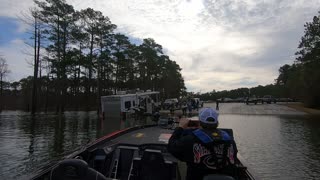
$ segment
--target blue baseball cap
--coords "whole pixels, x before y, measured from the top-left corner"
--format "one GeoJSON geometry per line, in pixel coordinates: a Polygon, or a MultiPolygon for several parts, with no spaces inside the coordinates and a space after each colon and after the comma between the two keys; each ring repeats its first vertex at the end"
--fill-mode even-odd
{"type": "Polygon", "coordinates": [[[200,110],[199,115],[199,120],[204,123],[211,124],[216,124],[218,123],[218,119],[219,113],[215,110],[212,108],[204,108],[200,110]]]}

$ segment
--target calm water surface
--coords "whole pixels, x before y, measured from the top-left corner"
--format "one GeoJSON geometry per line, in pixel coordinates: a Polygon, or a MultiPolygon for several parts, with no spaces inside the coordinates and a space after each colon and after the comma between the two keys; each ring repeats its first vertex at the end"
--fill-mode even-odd
{"type": "Polygon", "coordinates": [[[44,114],[33,117],[23,112],[8,111],[0,113],[0,157],[1,161],[0,166],[0,179],[13,179],[20,178],[24,179],[26,176],[49,162],[57,159],[71,152],[80,146],[86,144],[90,141],[100,137],[97,122],[97,117],[96,112],[67,112],[62,116],[44,114]]]}
{"type": "MultiPolygon", "coordinates": [[[[320,117],[302,116],[248,115],[240,115],[222,114],[220,117],[220,127],[231,128],[233,129],[240,154],[262,179],[318,179],[320,175],[320,117]]],[[[67,112],[62,116],[41,114],[34,117],[22,112],[12,111],[7,111],[0,114],[0,175],[1,179],[11,179],[24,178],[48,162],[56,160],[69,153],[106,133],[108,130],[108,125],[104,123],[104,130],[102,131],[96,112],[67,112]]]]}
{"type": "Polygon", "coordinates": [[[279,116],[247,115],[243,116],[239,115],[221,115],[220,126],[233,129],[238,148],[241,155],[261,179],[320,179],[320,117],[302,116],[279,116]]]}

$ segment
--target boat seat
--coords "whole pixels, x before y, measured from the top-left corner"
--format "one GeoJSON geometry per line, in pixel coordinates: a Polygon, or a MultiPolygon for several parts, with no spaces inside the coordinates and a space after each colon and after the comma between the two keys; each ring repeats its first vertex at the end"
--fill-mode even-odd
{"type": "Polygon", "coordinates": [[[232,129],[223,128],[219,128],[219,129],[224,131],[230,136],[233,138],[234,138],[233,131],[232,129]]]}
{"type": "Polygon", "coordinates": [[[103,174],[107,174],[106,173],[105,165],[109,163],[111,158],[112,157],[103,150],[105,149],[102,149],[98,148],[100,149],[95,149],[93,153],[92,151],[91,154],[95,154],[94,155],[88,163],[90,167],[91,167],[99,172],[103,174]]]}
{"type": "Polygon", "coordinates": [[[106,177],[97,171],[89,167],[87,163],[83,160],[79,159],[66,159],[62,161],[56,166],[56,167],[51,170],[50,175],[50,180],[88,180],[92,179],[99,180],[106,180],[106,177]]]}
{"type": "Polygon", "coordinates": [[[112,162],[111,164],[109,177],[111,178],[118,179],[125,179],[127,180],[130,172],[131,167],[131,163],[134,157],[134,152],[136,152],[138,151],[138,147],[126,146],[118,146],[115,150],[112,160],[112,162]]]}
{"type": "Polygon", "coordinates": [[[134,163],[139,163],[135,165],[134,165],[137,169],[137,176],[139,177],[133,178],[129,178],[131,179],[152,180],[166,180],[175,179],[176,177],[176,163],[173,162],[168,160],[165,160],[160,150],[146,149],[143,153],[143,154],[140,160],[139,159],[139,158],[134,159],[134,163]]]}
{"type": "Polygon", "coordinates": [[[202,179],[205,180],[235,180],[233,177],[225,175],[215,174],[210,174],[212,175],[207,175],[202,179]]]}

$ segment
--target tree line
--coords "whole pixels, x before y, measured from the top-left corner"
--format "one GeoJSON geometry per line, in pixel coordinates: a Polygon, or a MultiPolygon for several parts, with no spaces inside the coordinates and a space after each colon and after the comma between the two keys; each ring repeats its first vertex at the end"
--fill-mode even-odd
{"type": "Polygon", "coordinates": [[[178,97],[186,90],[181,73],[181,69],[179,65],[163,52],[162,46],[150,38],[144,39],[141,44],[131,42],[129,37],[116,31],[117,26],[106,16],[104,16],[102,12],[89,8],[78,11],[71,5],[67,4],[65,0],[34,0],[36,7],[30,9],[29,16],[25,17],[24,21],[32,27],[31,37],[32,43],[29,42],[33,49],[33,76],[26,77],[17,82],[10,83],[3,87],[1,85],[1,91],[6,88],[7,96],[7,100],[2,102],[12,103],[13,97],[16,97],[16,106],[21,106],[26,110],[30,110],[33,114],[38,111],[54,110],[60,113],[71,108],[77,109],[82,108],[89,110],[100,108],[100,96],[113,94],[118,91],[134,89],[148,90],[146,89],[160,91],[162,97],[178,97]]]}
{"type": "Polygon", "coordinates": [[[201,93],[197,93],[193,95],[199,97],[203,100],[212,100],[217,101],[215,100],[226,98],[230,98],[235,100],[239,98],[239,100],[244,99],[251,96],[262,97],[266,95],[271,95],[278,98],[289,98],[296,99],[296,97],[288,96],[285,92],[283,87],[275,84],[271,84],[263,86],[261,85],[255,87],[249,88],[239,88],[231,90],[216,91],[214,90],[210,92],[199,94],[201,93]]]}
{"type": "Polygon", "coordinates": [[[320,10],[317,16],[314,16],[312,22],[307,22],[304,26],[304,34],[298,46],[298,50],[295,54],[297,57],[294,63],[290,65],[288,64],[283,65],[279,70],[279,75],[276,80],[276,84],[284,88],[286,94],[293,96],[299,97],[309,107],[320,107],[320,70],[320,10]]]}

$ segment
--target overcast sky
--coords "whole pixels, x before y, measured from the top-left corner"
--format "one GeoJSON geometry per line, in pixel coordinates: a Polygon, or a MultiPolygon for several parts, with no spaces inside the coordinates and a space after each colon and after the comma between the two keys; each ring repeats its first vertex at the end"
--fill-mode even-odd
{"type": "MultiPolygon", "coordinates": [[[[118,31],[125,34],[132,39],[154,38],[157,43],[162,45],[168,55],[180,65],[185,82],[188,91],[203,92],[236,88],[270,84],[277,78],[279,67],[287,63],[291,64],[294,60],[294,54],[304,30],[303,26],[307,21],[311,21],[320,9],[320,0],[315,0],[66,0],[78,10],[90,7],[101,12],[110,18],[112,22],[118,26],[118,31]]],[[[28,36],[25,31],[28,27],[16,18],[33,5],[33,0],[0,0],[0,54],[7,59],[11,73],[8,77],[9,81],[18,80],[32,74],[31,66],[27,63],[32,59],[25,54],[26,48],[23,42],[28,36]]]]}

